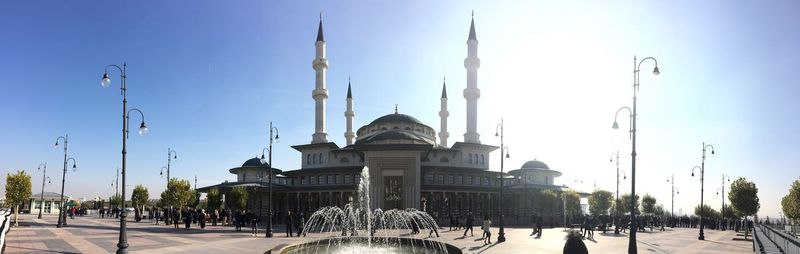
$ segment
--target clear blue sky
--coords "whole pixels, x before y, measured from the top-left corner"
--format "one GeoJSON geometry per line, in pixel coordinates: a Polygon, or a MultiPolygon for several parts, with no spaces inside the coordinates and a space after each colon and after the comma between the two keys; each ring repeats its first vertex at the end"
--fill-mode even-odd
{"type": "MultiPolygon", "coordinates": [[[[52,182],[45,191],[60,191],[62,150],[51,148],[57,136],[70,134],[70,156],[77,158],[78,172],[68,172],[66,193],[78,197],[108,197],[113,191],[110,184],[121,161],[119,72],[112,70],[113,86],[105,90],[98,85],[105,65],[129,63],[128,105],[143,110],[151,131],[144,138],[133,133],[128,141],[129,187],[143,183],[155,198],[164,188],[166,180],[157,175],[166,163],[167,147],[177,150],[178,159],[172,166],[172,175],[186,180],[198,176],[198,185],[204,186],[235,179],[227,170],[258,154],[267,145],[269,120],[280,129],[281,141],[275,145],[274,166],[283,169],[298,169],[301,156],[288,146],[309,143],[313,132],[313,53],[319,12],[323,12],[329,62],[328,133],[332,141],[344,146],[344,101],[348,76],[352,77],[357,128],[399,106],[400,112],[415,116],[438,131],[438,107],[442,76],[447,76],[450,114],[450,143],[463,140],[466,44],[470,11],[474,10],[482,66],[479,72],[479,129],[484,143],[498,144],[492,133],[501,116],[506,120],[506,141],[512,150],[506,168],[515,168],[534,157],[565,173],[557,182],[590,192],[595,181],[600,189],[615,190],[614,169],[607,157],[618,149],[623,154],[621,167],[629,173],[630,147],[626,132],[609,129],[617,107],[631,104],[632,55],[657,57],[662,74],[657,81],[643,74],[640,95],[637,193],[651,193],[669,209],[669,186],[665,179],[674,173],[679,190],[675,210],[687,212],[699,202],[699,180],[688,176],[692,167],[700,164],[702,141],[715,145],[718,154],[707,159],[706,201],[718,210],[720,198],[714,195],[722,173],[754,181],[760,190],[762,216],[776,217],[780,198],[786,194],[791,181],[798,178],[800,104],[796,60],[800,54],[799,1],[677,1],[575,2],[527,1],[497,3],[481,1],[366,1],[336,2],[298,1],[0,1],[0,169],[4,184],[5,173],[21,169],[34,173],[34,193],[39,193],[41,174],[35,166],[46,161],[52,182]]],[[[492,170],[499,170],[499,154],[493,154],[492,170]]],[[[621,192],[628,192],[630,181],[625,181],[621,192]]],[[[653,68],[650,61],[642,69],[653,68]]]]}

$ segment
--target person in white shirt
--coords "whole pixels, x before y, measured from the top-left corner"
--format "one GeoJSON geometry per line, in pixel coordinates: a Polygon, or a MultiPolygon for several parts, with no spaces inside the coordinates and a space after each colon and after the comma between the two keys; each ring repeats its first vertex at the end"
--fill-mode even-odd
{"type": "Polygon", "coordinates": [[[484,244],[491,244],[491,231],[490,233],[491,220],[489,220],[489,216],[485,214],[484,218],[482,228],[484,232],[484,244]]]}

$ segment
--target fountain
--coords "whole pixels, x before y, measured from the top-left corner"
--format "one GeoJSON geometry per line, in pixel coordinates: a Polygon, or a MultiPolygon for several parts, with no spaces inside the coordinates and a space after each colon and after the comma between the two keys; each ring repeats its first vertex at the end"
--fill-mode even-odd
{"type": "Polygon", "coordinates": [[[461,250],[454,246],[438,241],[418,238],[414,235],[428,233],[429,238],[438,239],[438,226],[433,218],[425,212],[414,209],[399,210],[395,209],[384,211],[378,208],[374,210],[370,209],[370,198],[369,194],[370,180],[368,167],[363,167],[361,174],[361,180],[358,187],[358,196],[343,208],[335,207],[323,207],[312,214],[304,226],[304,234],[309,233],[318,238],[314,240],[289,246],[282,249],[280,253],[284,254],[337,253],[341,254],[352,253],[364,254],[373,253],[423,253],[440,254],[453,253],[460,254],[461,250]]]}

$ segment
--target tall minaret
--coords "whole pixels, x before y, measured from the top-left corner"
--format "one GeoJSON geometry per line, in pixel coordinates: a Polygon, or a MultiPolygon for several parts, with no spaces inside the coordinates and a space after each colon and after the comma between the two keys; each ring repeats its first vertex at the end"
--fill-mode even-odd
{"type": "Polygon", "coordinates": [[[350,80],[348,77],[348,87],[346,101],[346,110],[344,114],[346,117],[346,131],[344,135],[346,139],[346,143],[348,146],[354,144],[355,135],[353,131],[353,119],[355,115],[353,109],[353,100],[351,92],[351,87],[350,80]]]}
{"type": "Polygon", "coordinates": [[[322,15],[320,13],[320,18],[317,38],[315,43],[316,49],[315,59],[312,62],[312,66],[316,73],[315,88],[312,92],[312,97],[315,101],[315,131],[312,137],[312,144],[317,143],[328,143],[325,125],[326,116],[326,101],[328,97],[328,92],[326,88],[326,74],[328,66],[328,62],[326,58],[326,44],[323,37],[322,15]]]}
{"type": "Polygon", "coordinates": [[[439,115],[440,117],[440,133],[439,131],[440,145],[443,147],[447,147],[447,138],[449,137],[449,133],[447,131],[447,118],[449,115],[447,108],[447,104],[446,83],[443,77],[443,85],[441,97],[441,102],[439,115]]]}
{"type": "Polygon", "coordinates": [[[467,87],[463,93],[464,97],[467,101],[467,131],[464,135],[465,142],[470,143],[475,143],[480,144],[480,136],[477,132],[477,101],[480,96],[480,91],[477,87],[477,70],[480,66],[480,60],[477,56],[477,51],[478,41],[476,37],[474,23],[474,12],[473,14],[467,43],[468,45],[468,56],[464,61],[464,65],[467,70],[467,87]]]}

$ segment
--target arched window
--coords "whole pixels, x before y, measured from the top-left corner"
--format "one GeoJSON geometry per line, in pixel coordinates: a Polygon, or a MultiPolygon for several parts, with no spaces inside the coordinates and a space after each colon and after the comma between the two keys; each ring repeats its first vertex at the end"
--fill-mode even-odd
{"type": "Polygon", "coordinates": [[[348,163],[349,161],[349,159],[345,157],[342,157],[340,160],[341,163],[348,163]]]}
{"type": "Polygon", "coordinates": [[[317,154],[313,154],[312,160],[313,164],[316,164],[317,162],[317,154]]]}
{"type": "Polygon", "coordinates": [[[473,163],[473,156],[472,154],[468,154],[468,163],[471,164],[473,163]]]}
{"type": "Polygon", "coordinates": [[[311,155],[309,154],[307,154],[306,164],[311,164],[311,155]]]}
{"type": "Polygon", "coordinates": [[[400,128],[398,126],[394,126],[392,129],[396,130],[400,128]]]}
{"type": "Polygon", "coordinates": [[[444,157],[441,157],[440,160],[440,162],[444,163],[448,163],[449,162],[448,158],[444,157]]]}
{"type": "Polygon", "coordinates": [[[410,130],[408,131],[413,130],[409,127],[405,127],[405,130],[410,130]]]}
{"type": "Polygon", "coordinates": [[[485,157],[482,153],[480,157],[481,158],[480,160],[480,164],[483,164],[481,165],[485,164],[485,157]]]}
{"type": "Polygon", "coordinates": [[[323,163],[323,156],[321,152],[319,155],[319,162],[320,164],[323,163]]]}

